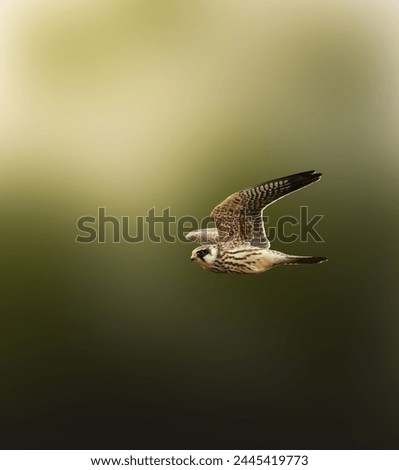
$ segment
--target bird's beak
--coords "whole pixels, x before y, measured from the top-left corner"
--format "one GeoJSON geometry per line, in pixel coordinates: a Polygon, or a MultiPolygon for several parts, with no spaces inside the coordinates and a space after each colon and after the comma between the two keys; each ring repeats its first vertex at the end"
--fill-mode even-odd
{"type": "Polygon", "coordinates": [[[195,261],[195,257],[193,256],[191,256],[191,261],[195,261]]]}

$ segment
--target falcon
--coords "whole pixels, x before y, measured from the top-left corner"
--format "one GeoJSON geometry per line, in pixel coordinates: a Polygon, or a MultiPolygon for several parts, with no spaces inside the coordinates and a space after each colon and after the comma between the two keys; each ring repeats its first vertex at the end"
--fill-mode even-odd
{"type": "Polygon", "coordinates": [[[215,228],[201,229],[189,232],[186,236],[187,239],[201,244],[201,246],[193,250],[191,259],[207,270],[216,273],[258,274],[280,265],[316,264],[328,261],[326,257],[290,255],[270,249],[270,243],[266,235],[263,222],[263,210],[274,202],[291,193],[320,180],[321,174],[312,170],[264,182],[237,192],[231,195],[213,209],[211,216],[215,223],[215,228]]]}

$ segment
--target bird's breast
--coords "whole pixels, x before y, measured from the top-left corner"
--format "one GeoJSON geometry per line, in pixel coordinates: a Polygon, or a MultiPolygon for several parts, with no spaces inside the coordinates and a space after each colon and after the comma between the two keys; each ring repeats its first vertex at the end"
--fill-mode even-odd
{"type": "Polygon", "coordinates": [[[265,271],[274,266],[273,257],[269,255],[269,250],[262,249],[254,247],[247,247],[249,248],[244,248],[228,250],[222,253],[218,261],[221,263],[217,266],[224,269],[224,272],[231,272],[243,274],[257,274],[265,271]]]}

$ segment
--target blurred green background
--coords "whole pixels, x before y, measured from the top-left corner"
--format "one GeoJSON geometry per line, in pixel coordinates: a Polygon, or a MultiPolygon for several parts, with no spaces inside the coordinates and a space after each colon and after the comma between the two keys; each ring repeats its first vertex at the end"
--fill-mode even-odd
{"type": "Polygon", "coordinates": [[[360,448],[398,448],[399,440],[398,211],[398,5],[389,1],[202,0],[25,1],[3,0],[0,5],[0,159],[1,266],[0,361],[0,435],[2,448],[360,448]],[[329,256],[330,262],[319,266],[283,267],[253,278],[209,274],[190,262],[191,243],[76,244],[76,218],[96,214],[99,205],[116,217],[145,215],[148,209],[170,207],[173,215],[205,217],[215,205],[232,192],[264,180],[313,168],[324,173],[322,181],[270,207],[271,223],[284,214],[298,215],[300,205],[308,205],[312,214],[326,214],[318,228],[326,243],[274,244],[274,248],[292,253],[329,256]]]}

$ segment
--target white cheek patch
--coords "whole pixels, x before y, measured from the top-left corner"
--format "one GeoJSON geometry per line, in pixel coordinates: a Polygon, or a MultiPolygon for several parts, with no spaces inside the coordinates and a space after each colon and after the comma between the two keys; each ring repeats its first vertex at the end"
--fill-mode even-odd
{"type": "Polygon", "coordinates": [[[208,264],[212,264],[215,261],[217,254],[215,249],[211,249],[211,252],[204,257],[204,261],[208,264]]]}
{"type": "Polygon", "coordinates": [[[202,258],[197,258],[198,265],[199,264],[203,266],[205,266],[209,264],[205,258],[201,259],[202,258]]]}
{"type": "Polygon", "coordinates": [[[210,264],[211,262],[211,257],[208,253],[206,256],[205,255],[201,261],[206,264],[210,264]]]}

